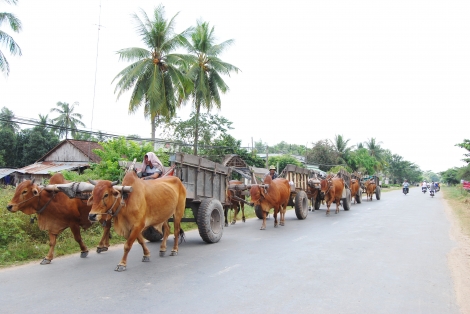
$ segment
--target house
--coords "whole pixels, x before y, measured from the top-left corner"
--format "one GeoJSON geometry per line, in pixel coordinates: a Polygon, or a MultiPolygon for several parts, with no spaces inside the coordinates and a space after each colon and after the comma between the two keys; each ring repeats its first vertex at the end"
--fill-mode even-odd
{"type": "Polygon", "coordinates": [[[19,169],[15,169],[15,182],[20,182],[24,180],[35,179],[39,181],[51,178],[51,174],[64,170],[76,170],[81,172],[85,169],[89,167],[91,163],[99,163],[102,159],[92,151],[95,149],[104,149],[96,142],[66,139],[61,142],[33,164],[19,169]]]}

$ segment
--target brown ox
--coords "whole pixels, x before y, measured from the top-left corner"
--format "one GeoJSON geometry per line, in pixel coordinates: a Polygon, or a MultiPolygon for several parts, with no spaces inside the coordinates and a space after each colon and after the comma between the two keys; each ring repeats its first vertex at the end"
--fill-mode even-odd
{"type": "Polygon", "coordinates": [[[181,220],[184,214],[186,199],[186,190],[179,178],[171,176],[160,178],[156,180],[140,180],[134,171],[130,171],[123,178],[122,186],[132,186],[132,192],[123,194],[113,188],[112,182],[104,180],[97,181],[92,194],[87,204],[93,205],[88,218],[92,221],[99,220],[103,215],[106,220],[114,219],[114,229],[122,236],[126,238],[123,257],[115,269],[117,271],[125,271],[127,264],[127,256],[136,239],[142,247],[144,255],[142,261],[146,262],[150,261],[150,252],[145,244],[142,232],[146,227],[153,226],[163,223],[163,238],[160,248],[160,256],[164,256],[166,251],[166,244],[170,231],[168,219],[174,215],[174,232],[175,240],[171,255],[176,256],[178,252],[178,236],[185,234],[180,227],[181,220]]]}
{"type": "Polygon", "coordinates": [[[374,181],[373,180],[369,180],[365,182],[366,192],[368,201],[370,197],[370,201],[372,201],[372,197],[376,189],[376,185],[374,181]]]}
{"type": "MultiPolygon", "coordinates": [[[[80,257],[85,258],[88,254],[88,247],[83,243],[80,232],[80,227],[86,229],[92,225],[88,218],[91,207],[87,206],[86,202],[76,198],[71,199],[62,192],[55,193],[47,191],[35,184],[34,181],[27,180],[19,184],[12,199],[6,207],[11,212],[21,211],[27,215],[37,214],[39,229],[48,231],[49,235],[49,251],[45,258],[41,261],[41,265],[50,264],[53,258],[57,237],[61,233],[66,229],[70,228],[73,234],[74,238],[80,246],[81,252],[80,257]]],[[[98,247],[98,252],[105,251],[109,248],[109,234],[111,223],[109,220],[105,225],[103,236],[98,247]]],[[[62,174],[58,173],[52,176],[50,180],[50,184],[60,184],[67,183],[62,174]]]]}
{"type": "MultiPolygon", "coordinates": [[[[242,194],[242,191],[239,191],[227,190],[227,200],[230,202],[230,206],[226,207],[225,208],[224,212],[225,218],[225,226],[228,226],[228,209],[235,210],[233,219],[231,223],[232,225],[236,223],[237,217],[237,213],[238,215],[240,208],[242,211],[242,221],[245,223],[246,219],[244,215],[244,202],[235,199],[234,196],[241,199],[245,200],[245,195],[242,194]]],[[[236,180],[231,180],[228,185],[232,185],[243,184],[243,182],[236,180]]]]}
{"type": "Polygon", "coordinates": [[[290,186],[288,180],[281,178],[277,178],[273,180],[270,176],[267,176],[263,182],[268,186],[266,187],[258,185],[252,185],[250,189],[251,200],[255,206],[260,206],[263,214],[263,222],[260,230],[266,230],[266,217],[270,209],[274,207],[274,227],[277,227],[278,223],[277,219],[277,215],[280,211],[280,225],[284,227],[284,219],[287,205],[290,198],[290,186]]]}
{"type": "Polygon", "coordinates": [[[325,200],[327,206],[327,210],[326,215],[329,215],[330,207],[333,202],[336,204],[335,214],[339,213],[339,208],[343,190],[344,188],[344,180],[341,178],[332,178],[331,176],[321,181],[320,186],[321,184],[321,198],[325,200]]]}
{"type": "Polygon", "coordinates": [[[321,199],[320,198],[320,183],[321,181],[316,178],[311,178],[308,180],[307,189],[307,198],[311,200],[311,205],[308,210],[318,210],[320,206],[321,199]]]}
{"type": "MultiPolygon", "coordinates": [[[[354,200],[354,204],[356,204],[356,195],[359,193],[360,185],[357,179],[351,179],[350,185],[351,195],[354,200]]],[[[361,195],[360,197],[362,197],[361,195]]]]}

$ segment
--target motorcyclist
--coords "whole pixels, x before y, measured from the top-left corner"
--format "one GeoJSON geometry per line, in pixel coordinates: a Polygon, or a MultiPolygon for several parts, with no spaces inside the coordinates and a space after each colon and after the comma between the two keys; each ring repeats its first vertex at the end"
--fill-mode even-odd
{"type": "Polygon", "coordinates": [[[405,178],[403,185],[402,183],[403,187],[403,191],[405,194],[405,196],[407,192],[408,194],[409,190],[409,184],[407,180],[405,178]],[[406,193],[405,192],[406,189],[406,193]]]}
{"type": "Polygon", "coordinates": [[[427,190],[427,185],[426,181],[423,181],[422,186],[422,190],[423,192],[427,190]]]}
{"type": "Polygon", "coordinates": [[[435,192],[435,184],[436,183],[432,182],[429,189],[431,190],[429,191],[435,192]]]}

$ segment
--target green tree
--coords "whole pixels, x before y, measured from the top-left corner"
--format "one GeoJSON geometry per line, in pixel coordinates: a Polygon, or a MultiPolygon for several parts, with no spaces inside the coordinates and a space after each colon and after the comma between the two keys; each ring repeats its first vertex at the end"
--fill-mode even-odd
{"type": "Polygon", "coordinates": [[[0,128],[7,129],[11,130],[13,133],[17,132],[21,129],[20,128],[17,122],[14,121],[15,116],[13,112],[6,107],[3,107],[0,112],[0,128]]]}
{"type": "Polygon", "coordinates": [[[340,158],[345,162],[347,162],[349,155],[351,151],[351,147],[348,147],[348,143],[350,139],[345,140],[343,136],[341,135],[335,135],[335,137],[333,141],[332,140],[332,144],[338,154],[339,158],[340,158]]]}
{"type": "Polygon", "coordinates": [[[3,162],[0,166],[5,167],[14,168],[17,163],[16,152],[16,145],[17,137],[15,133],[11,129],[7,128],[0,128],[0,150],[1,158],[3,162]]]}
{"type": "Polygon", "coordinates": [[[285,168],[287,164],[292,164],[301,167],[302,165],[303,164],[294,157],[290,155],[280,155],[282,156],[277,156],[269,157],[268,159],[268,163],[270,166],[272,165],[279,169],[279,173],[280,172],[285,168]]]}
{"type": "Polygon", "coordinates": [[[371,156],[366,148],[362,148],[351,152],[349,155],[349,166],[355,171],[357,171],[371,175],[375,173],[376,166],[378,161],[374,158],[376,157],[371,156]]]}
{"type": "MultiPolygon", "coordinates": [[[[14,56],[17,55],[21,56],[22,52],[20,47],[10,35],[0,29],[0,43],[8,48],[10,54],[14,56]]],[[[4,12],[0,12],[0,26],[6,21],[9,25],[12,31],[19,33],[22,29],[22,24],[20,20],[13,14],[4,12]]],[[[3,52],[0,49],[0,70],[8,76],[10,72],[10,67],[8,62],[3,52]]],[[[2,0],[6,3],[16,5],[18,1],[16,0],[2,0]]]]}
{"type": "Polygon", "coordinates": [[[312,148],[307,154],[307,158],[306,162],[309,164],[319,165],[319,168],[323,171],[329,171],[332,167],[343,163],[339,157],[334,147],[329,140],[321,140],[314,143],[312,148]]]}
{"type": "Polygon", "coordinates": [[[464,139],[463,143],[456,144],[455,146],[457,146],[465,149],[469,152],[465,154],[463,155],[467,157],[461,160],[465,161],[466,163],[470,163],[470,140],[466,139],[464,139]]]}
{"type": "Polygon", "coordinates": [[[57,102],[56,106],[59,108],[52,108],[49,112],[54,112],[60,115],[52,120],[55,126],[59,128],[59,138],[65,134],[65,139],[68,139],[68,134],[70,131],[72,136],[75,136],[77,132],[77,126],[85,127],[85,124],[79,119],[82,119],[82,115],[78,113],[74,112],[76,106],[80,103],[76,102],[70,106],[68,103],[62,102],[57,102]]]}
{"type": "Polygon", "coordinates": [[[439,173],[441,176],[441,180],[446,183],[450,185],[454,185],[460,183],[460,181],[458,175],[459,169],[456,167],[448,169],[447,170],[439,173]]]}
{"type": "Polygon", "coordinates": [[[214,106],[220,110],[221,104],[220,94],[228,92],[229,88],[222,78],[222,75],[229,75],[233,72],[238,73],[239,69],[235,66],[222,61],[218,56],[233,43],[233,40],[228,40],[218,44],[215,43],[214,27],[211,28],[207,22],[198,21],[196,26],[190,35],[190,41],[186,42],[186,47],[192,56],[189,60],[188,75],[193,84],[192,89],[190,93],[196,116],[196,125],[194,131],[194,147],[193,154],[197,155],[198,151],[199,129],[199,123],[200,112],[202,108],[210,111],[214,106]]]}
{"type": "Polygon", "coordinates": [[[177,107],[186,96],[186,92],[191,86],[190,81],[186,79],[179,67],[183,64],[185,56],[171,53],[186,42],[185,36],[189,29],[179,34],[175,34],[174,25],[177,14],[167,22],[165,18],[165,8],[161,5],[154,9],[152,19],[141,9],[142,20],[136,13],[133,17],[137,24],[137,30],[146,48],[135,47],[118,50],[120,60],[134,62],[125,68],[114,78],[113,82],[117,80],[115,93],[119,90],[117,98],[127,91],[133,89],[129,103],[129,113],[135,113],[142,105],[144,108],[144,114],[146,118],[150,118],[152,140],[154,140],[156,127],[159,122],[174,116],[177,107]]]}

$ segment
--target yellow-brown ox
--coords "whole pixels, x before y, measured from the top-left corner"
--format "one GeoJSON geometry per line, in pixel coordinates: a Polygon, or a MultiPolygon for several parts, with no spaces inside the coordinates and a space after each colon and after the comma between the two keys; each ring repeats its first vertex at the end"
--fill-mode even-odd
{"type": "Polygon", "coordinates": [[[370,201],[372,201],[372,197],[376,189],[376,185],[374,180],[369,180],[365,182],[365,183],[367,198],[368,201],[370,197],[370,201]]]}
{"type": "MultiPolygon", "coordinates": [[[[88,249],[82,240],[80,232],[80,227],[86,229],[90,227],[91,223],[88,218],[91,207],[87,206],[86,202],[76,198],[71,199],[62,192],[54,192],[48,191],[34,183],[34,179],[24,181],[17,186],[14,196],[7,206],[7,209],[11,212],[21,211],[28,215],[37,214],[38,223],[39,229],[48,231],[49,235],[49,251],[45,258],[41,261],[41,265],[50,264],[54,256],[54,249],[56,244],[57,236],[62,233],[65,229],[70,228],[74,237],[75,241],[79,244],[81,251],[80,257],[85,258],[88,254],[88,249]]],[[[105,223],[104,232],[97,250],[99,252],[108,250],[109,244],[109,235],[111,220],[105,223]]],[[[62,174],[58,173],[53,175],[50,180],[50,185],[67,183],[62,174]]]]}
{"type": "Polygon", "coordinates": [[[270,209],[274,207],[274,227],[278,226],[277,214],[280,212],[280,225],[284,227],[285,219],[284,220],[287,205],[290,197],[290,186],[288,180],[281,178],[277,178],[272,180],[271,176],[265,176],[264,185],[251,185],[250,190],[251,200],[255,206],[260,206],[263,216],[263,222],[260,230],[266,230],[266,217],[270,209]]]}
{"type": "MultiPolygon", "coordinates": [[[[354,204],[356,204],[356,196],[358,195],[360,187],[359,181],[356,179],[351,179],[350,185],[351,195],[354,200],[354,204]]],[[[361,193],[360,192],[359,197],[363,197],[360,195],[363,194],[361,193]]]]}
{"type": "Polygon", "coordinates": [[[176,256],[178,252],[178,237],[185,235],[180,226],[181,220],[184,214],[186,199],[186,190],[179,178],[171,176],[146,181],[139,179],[134,171],[130,171],[124,177],[122,185],[132,187],[132,193],[122,193],[115,189],[111,181],[101,180],[92,183],[96,185],[88,202],[92,207],[89,216],[90,221],[97,221],[102,217],[108,220],[114,217],[114,227],[117,233],[126,238],[123,257],[115,269],[120,272],[125,270],[127,265],[127,256],[136,238],[143,249],[143,262],[148,262],[150,258],[150,252],[145,244],[142,232],[146,227],[153,226],[163,223],[163,238],[160,248],[160,256],[164,257],[166,250],[166,244],[170,231],[168,219],[174,215],[174,245],[170,255],[176,256]]]}
{"type": "Polygon", "coordinates": [[[320,193],[321,197],[325,201],[327,206],[327,210],[326,215],[329,215],[330,207],[333,202],[336,204],[335,214],[339,213],[339,208],[342,195],[344,187],[344,180],[341,178],[328,176],[326,179],[321,180],[321,189],[320,193]]]}
{"type": "MultiPolygon", "coordinates": [[[[244,207],[245,203],[236,199],[235,198],[235,197],[240,199],[245,200],[245,195],[241,192],[243,191],[236,191],[227,189],[227,199],[230,204],[230,206],[226,206],[224,209],[225,221],[225,225],[227,228],[228,224],[228,210],[230,209],[235,210],[234,212],[234,216],[232,221],[231,224],[236,224],[237,218],[237,216],[241,208],[242,214],[242,221],[245,222],[246,220],[244,213],[244,207]]],[[[243,182],[236,180],[230,180],[228,185],[234,185],[243,184],[243,182]]]]}

